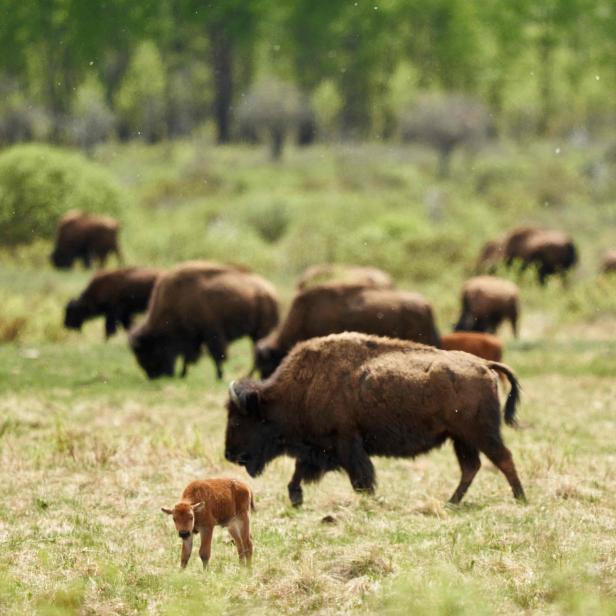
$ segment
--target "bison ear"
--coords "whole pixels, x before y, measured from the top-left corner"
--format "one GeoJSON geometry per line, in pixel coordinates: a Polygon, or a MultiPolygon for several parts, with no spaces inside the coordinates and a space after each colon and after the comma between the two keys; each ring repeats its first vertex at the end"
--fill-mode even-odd
{"type": "Polygon", "coordinates": [[[170,515],[173,513],[173,509],[168,508],[164,507],[162,507],[161,510],[164,513],[170,515]]]}
{"type": "Polygon", "coordinates": [[[245,383],[233,381],[229,387],[229,394],[231,399],[241,412],[246,415],[260,415],[259,409],[260,405],[259,393],[257,389],[245,383]]]}
{"type": "Polygon", "coordinates": [[[201,510],[205,507],[205,504],[202,500],[201,502],[196,503],[191,506],[193,512],[197,512],[201,510]]]}

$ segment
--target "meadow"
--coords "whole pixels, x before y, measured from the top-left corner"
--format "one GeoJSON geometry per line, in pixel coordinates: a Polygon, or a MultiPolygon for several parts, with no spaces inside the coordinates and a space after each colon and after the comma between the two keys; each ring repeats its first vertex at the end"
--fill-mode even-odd
{"type": "Polygon", "coordinates": [[[505,326],[506,360],[520,377],[523,389],[519,429],[503,428],[528,497],[526,506],[514,502],[505,479],[486,461],[460,507],[445,505],[460,476],[451,445],[414,460],[375,460],[379,485],[375,497],[354,494],[345,475],[330,473],[319,485],[306,487],[304,507],[293,510],[285,493],[293,462],[279,458],[256,480],[223,459],[227,380],[246,374],[252,362],[247,342],[233,344],[222,383],[206,357],[185,378],[148,382],[127,347],[125,332],[105,344],[101,320],[88,324],[80,334],[62,328],[63,305],[86,285],[90,271],[56,272],[48,263],[49,243],[42,241],[0,254],[0,484],[0,613],[5,614],[238,614],[242,613],[397,614],[615,614],[616,606],[616,278],[597,274],[601,252],[616,245],[615,161],[606,143],[540,142],[500,145],[455,156],[450,179],[435,180],[435,158],[424,150],[381,143],[288,150],[280,163],[271,163],[265,150],[240,146],[212,147],[204,137],[152,146],[105,144],[93,158],[112,172],[127,195],[121,238],[127,263],[168,265],[185,259],[206,258],[245,263],[274,282],[288,303],[296,276],[308,264],[332,260],[380,266],[393,274],[399,287],[419,291],[434,303],[440,329],[447,332],[457,315],[460,284],[471,274],[481,243],[519,223],[539,223],[570,231],[577,242],[582,260],[564,287],[558,279],[539,289],[530,272],[518,279],[522,300],[521,338],[514,340],[505,326]],[[255,490],[257,511],[253,516],[254,560],[252,572],[242,570],[226,532],[217,530],[207,573],[195,555],[184,573],[179,570],[179,539],[159,507],[172,505],[189,479],[219,475],[246,479],[255,490]]]}

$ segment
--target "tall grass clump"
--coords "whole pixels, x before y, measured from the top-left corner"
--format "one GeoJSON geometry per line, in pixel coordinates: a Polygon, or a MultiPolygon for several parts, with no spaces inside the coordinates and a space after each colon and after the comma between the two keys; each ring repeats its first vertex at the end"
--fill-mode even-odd
{"type": "Polygon", "coordinates": [[[81,155],[65,150],[42,145],[17,145],[0,155],[0,243],[7,246],[29,243],[36,239],[51,237],[62,214],[71,209],[77,209],[100,213],[117,214],[122,207],[123,199],[119,188],[112,176],[104,169],[88,161],[81,155]]]}

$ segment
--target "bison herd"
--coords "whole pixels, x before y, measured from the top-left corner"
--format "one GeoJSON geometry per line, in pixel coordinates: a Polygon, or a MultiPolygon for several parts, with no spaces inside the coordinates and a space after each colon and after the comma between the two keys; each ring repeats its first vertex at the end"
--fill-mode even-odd
{"type": "MultiPolygon", "coordinates": [[[[295,460],[295,469],[287,488],[293,506],[302,504],[302,483],[318,481],[327,471],[344,470],[355,490],[372,493],[377,482],[371,456],[414,457],[452,440],[462,475],[450,501],[459,504],[480,468],[480,451],[504,474],[516,499],[525,499],[511,454],[502,441],[499,381],[509,389],[503,409],[505,423],[514,424],[520,389],[514,373],[501,362],[504,347],[495,333],[505,321],[517,337],[520,312],[519,290],[514,282],[493,276],[498,266],[535,269],[542,286],[551,275],[564,276],[577,263],[577,250],[567,233],[534,227],[520,227],[485,245],[478,259],[478,275],[465,282],[461,291],[461,311],[452,333],[440,336],[430,301],[416,293],[396,289],[390,275],[374,267],[312,265],[298,280],[296,291],[282,319],[280,302],[273,284],[243,266],[206,261],[187,262],[163,271],[151,268],[127,267],[96,273],[82,294],[66,305],[65,326],[79,330],[86,320],[103,316],[107,338],[116,332],[118,324],[129,330],[129,346],[149,379],[174,375],[180,359],[182,377],[206,349],[221,380],[230,342],[246,337],[253,341],[253,365],[250,376],[230,383],[224,456],[256,477],[277,456],[286,455],[295,460]],[[145,311],[142,321],[133,326],[134,315],[145,311]],[[258,371],[260,379],[248,378],[258,371]]],[[[57,267],[69,267],[79,258],[87,268],[96,259],[102,266],[110,252],[120,256],[117,238],[118,223],[105,217],[71,212],[61,219],[52,260],[57,267]]],[[[203,532],[201,556],[207,562],[213,525],[231,523],[202,505],[210,487],[199,485],[173,509],[165,509],[173,518],[183,541],[182,566],[189,560],[193,532],[203,532]]],[[[253,499],[249,488],[239,483],[216,488],[229,492],[229,515],[237,526],[229,527],[241,558],[249,560],[252,550],[247,517],[253,499]]],[[[616,254],[606,254],[603,271],[616,270],[616,254]]]]}

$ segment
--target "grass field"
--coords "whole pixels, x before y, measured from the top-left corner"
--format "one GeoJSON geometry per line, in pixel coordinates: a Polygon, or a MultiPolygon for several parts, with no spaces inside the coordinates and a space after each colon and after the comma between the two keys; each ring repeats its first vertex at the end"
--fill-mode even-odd
{"type": "MultiPolygon", "coordinates": [[[[234,148],[202,151],[198,142],[158,148],[107,148],[95,156],[115,173],[133,203],[123,216],[125,251],[130,262],[167,264],[198,256],[245,262],[277,283],[285,300],[291,296],[293,277],[307,264],[332,258],[379,265],[393,272],[401,287],[419,290],[434,302],[442,331],[455,319],[459,286],[472,269],[473,258],[482,241],[517,222],[549,223],[573,232],[580,247],[582,262],[565,290],[557,280],[540,290],[529,275],[520,281],[524,308],[521,337],[513,341],[505,328],[506,360],[519,374],[523,389],[519,430],[503,429],[529,500],[527,506],[514,502],[505,479],[486,461],[460,507],[445,506],[460,476],[450,445],[416,460],[375,460],[379,485],[375,498],[354,494],[345,475],[333,474],[305,490],[305,505],[298,511],[289,506],[286,490],[293,462],[280,458],[255,481],[223,458],[226,382],[216,383],[212,364],[205,358],[183,379],[148,382],[129,353],[124,333],[104,344],[101,321],[87,325],[80,335],[61,328],[63,303],[86,284],[88,272],[54,273],[46,263],[46,242],[3,256],[0,269],[0,486],[0,614],[17,614],[356,613],[415,614],[616,614],[616,281],[595,275],[600,251],[615,245],[616,202],[610,187],[587,178],[581,171],[601,149],[552,160],[553,144],[536,144],[526,152],[502,151],[457,161],[451,180],[434,183],[432,159],[426,154],[381,146],[294,152],[280,165],[270,165],[264,152],[234,148]],[[179,570],[179,539],[159,507],[173,504],[189,479],[221,475],[247,479],[255,491],[258,511],[253,515],[254,563],[252,572],[242,571],[227,533],[216,531],[209,570],[204,573],[195,554],[185,573],[179,570]]],[[[226,379],[244,375],[250,364],[249,346],[244,340],[232,346],[226,379]]]]}

